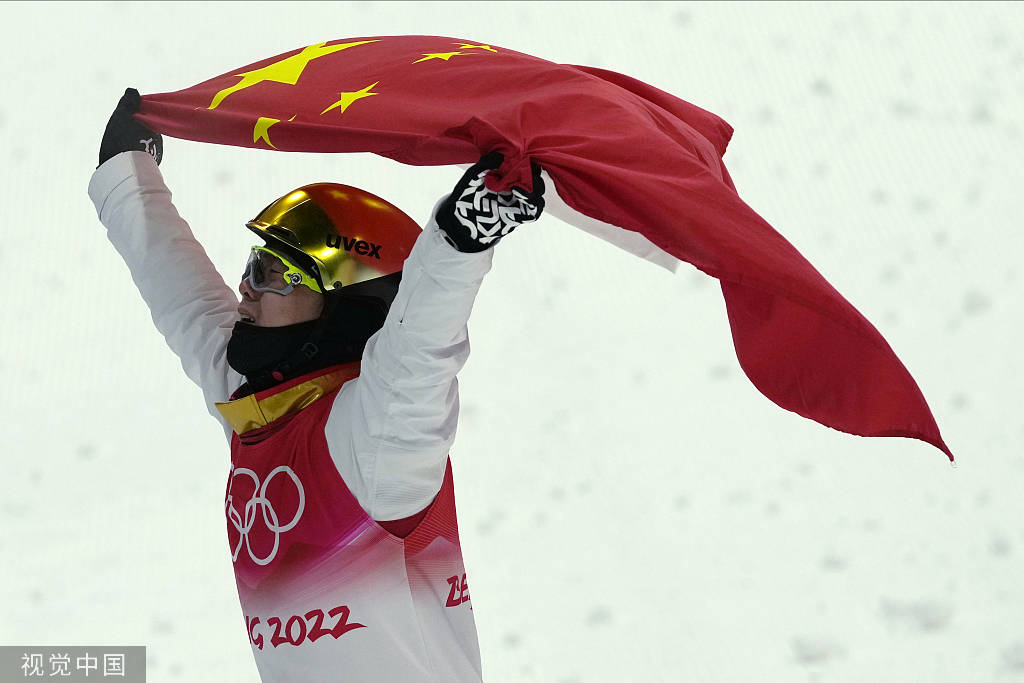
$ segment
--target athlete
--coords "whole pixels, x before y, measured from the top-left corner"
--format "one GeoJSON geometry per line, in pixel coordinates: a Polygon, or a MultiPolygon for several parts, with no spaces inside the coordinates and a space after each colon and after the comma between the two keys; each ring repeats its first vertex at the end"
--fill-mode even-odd
{"type": "Polygon", "coordinates": [[[388,201],[357,188],[333,183],[308,184],[277,199],[245,225],[259,240],[252,248],[235,297],[175,209],[158,167],[163,153],[162,138],[133,118],[140,105],[139,92],[128,88],[106,126],[89,192],[110,240],[124,259],[157,327],[189,377],[201,387],[210,413],[222,423],[232,451],[224,502],[229,548],[249,641],[263,682],[374,681],[450,683],[481,680],[480,656],[456,520],[449,452],[455,437],[458,409],[457,374],[469,355],[467,323],[478,288],[492,263],[491,247],[520,224],[535,220],[543,212],[543,182],[535,165],[532,190],[490,191],[483,178],[502,161],[501,154],[486,154],[434,208],[424,230],[388,201]]]}

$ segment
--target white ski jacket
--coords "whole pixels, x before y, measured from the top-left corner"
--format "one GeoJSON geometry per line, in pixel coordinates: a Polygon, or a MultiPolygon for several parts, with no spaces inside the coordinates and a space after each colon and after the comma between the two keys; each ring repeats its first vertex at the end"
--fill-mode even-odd
{"type": "MultiPolygon", "coordinates": [[[[439,491],[444,477],[447,457],[455,437],[459,405],[457,375],[469,355],[467,323],[480,283],[492,264],[492,250],[476,253],[459,253],[444,240],[434,218],[436,207],[406,262],[400,288],[382,329],[371,337],[362,356],[360,377],[344,385],[334,404],[325,430],[331,457],[352,494],[374,521],[404,519],[424,509],[439,491]]],[[[88,191],[110,240],[125,261],[159,331],[181,361],[185,374],[202,388],[208,412],[220,421],[230,442],[232,431],[214,405],[226,401],[244,379],[226,364],[226,346],[238,316],[238,297],[222,278],[171,202],[171,195],[152,156],[138,151],[120,153],[95,170],[88,191]]]]}

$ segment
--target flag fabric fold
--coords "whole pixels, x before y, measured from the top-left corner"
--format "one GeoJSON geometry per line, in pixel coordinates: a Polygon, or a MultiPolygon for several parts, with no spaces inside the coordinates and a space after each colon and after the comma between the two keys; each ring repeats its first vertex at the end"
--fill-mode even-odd
{"type": "Polygon", "coordinates": [[[335,40],[294,50],[206,80],[185,90],[144,96],[138,118],[153,130],[172,137],[281,151],[322,152],[370,152],[412,165],[470,164],[492,149],[504,153],[505,161],[487,181],[493,189],[532,184],[530,160],[542,165],[561,201],[580,218],[573,224],[603,226],[598,235],[636,254],[670,267],[679,259],[720,280],[738,361],[752,383],[775,404],[837,430],[864,436],[901,436],[924,440],[952,458],[918,385],[876,328],[833,288],[795,248],[740,198],[722,160],[734,129],[717,115],[626,75],[591,67],[557,64],[506,48],[439,36],[382,36],[335,40]]]}

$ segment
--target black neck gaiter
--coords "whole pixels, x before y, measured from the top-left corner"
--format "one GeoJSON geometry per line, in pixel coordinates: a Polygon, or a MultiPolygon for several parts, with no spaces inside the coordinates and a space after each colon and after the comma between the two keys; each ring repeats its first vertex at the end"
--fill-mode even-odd
{"type": "Polygon", "coordinates": [[[235,324],[227,348],[227,361],[232,368],[248,378],[252,376],[273,371],[283,360],[291,355],[307,341],[321,321],[319,319],[280,327],[266,327],[240,321],[235,324]]]}
{"type": "Polygon", "coordinates": [[[227,347],[227,361],[230,366],[245,377],[247,381],[234,395],[240,397],[263,390],[303,374],[322,368],[360,360],[366,342],[383,324],[387,310],[386,303],[375,297],[344,294],[338,289],[325,295],[324,312],[319,319],[280,327],[265,327],[239,321],[235,325],[227,347]]]}

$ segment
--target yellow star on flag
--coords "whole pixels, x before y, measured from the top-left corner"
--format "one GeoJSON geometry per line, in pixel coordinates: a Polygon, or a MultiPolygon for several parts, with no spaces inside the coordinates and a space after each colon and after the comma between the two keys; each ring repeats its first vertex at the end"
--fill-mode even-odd
{"type": "Polygon", "coordinates": [[[455,52],[450,52],[448,53],[420,53],[424,55],[423,59],[416,60],[413,64],[433,59],[442,59],[446,61],[450,60],[451,57],[459,55],[469,54],[471,53],[455,52]]]}
{"type": "MultiPolygon", "coordinates": [[[[269,138],[269,128],[281,120],[267,117],[259,117],[254,127],[253,134],[253,142],[255,143],[260,140],[264,140],[271,148],[278,149],[271,142],[269,138]]],[[[293,115],[289,121],[293,121],[297,115],[293,115]]]]}
{"type": "Polygon", "coordinates": [[[225,98],[234,93],[265,81],[294,85],[310,61],[329,54],[352,47],[378,41],[372,40],[346,43],[325,47],[326,43],[308,46],[304,48],[301,52],[253,71],[235,75],[242,79],[235,85],[220,91],[215,95],[208,109],[215,109],[222,103],[225,98]]]}
{"type": "Polygon", "coordinates": [[[499,52],[491,46],[487,45],[474,45],[470,44],[454,43],[459,45],[460,49],[472,49],[474,48],[487,50],[495,53],[499,52]]]}
{"type": "Polygon", "coordinates": [[[340,100],[330,106],[321,113],[322,115],[335,108],[340,107],[342,114],[354,102],[360,99],[380,94],[369,91],[378,84],[378,81],[358,91],[350,92],[340,92],[340,100]]]}

